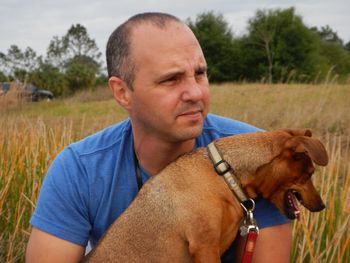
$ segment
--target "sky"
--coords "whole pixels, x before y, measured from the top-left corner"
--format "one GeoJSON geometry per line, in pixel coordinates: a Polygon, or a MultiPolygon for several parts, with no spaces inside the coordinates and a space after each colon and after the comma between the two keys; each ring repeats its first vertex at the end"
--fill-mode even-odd
{"type": "Polygon", "coordinates": [[[106,0],[102,1],[90,0],[0,0],[0,51],[6,54],[9,47],[14,44],[23,50],[29,46],[39,55],[45,55],[47,47],[54,36],[61,37],[66,34],[71,25],[79,23],[86,27],[90,37],[95,40],[100,51],[104,54],[107,40],[112,31],[120,24],[136,13],[153,11],[170,13],[184,20],[188,18],[195,19],[198,14],[210,11],[222,14],[236,36],[246,33],[247,21],[255,15],[256,10],[263,9],[295,7],[296,14],[302,16],[304,23],[309,27],[314,26],[320,27],[329,25],[345,43],[350,42],[350,0],[278,0],[247,0],[243,1],[229,0],[106,0]]]}

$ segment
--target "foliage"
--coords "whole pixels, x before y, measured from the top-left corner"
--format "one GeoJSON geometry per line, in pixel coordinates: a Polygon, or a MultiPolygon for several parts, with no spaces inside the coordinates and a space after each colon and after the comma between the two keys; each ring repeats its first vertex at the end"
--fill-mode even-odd
{"type": "Polygon", "coordinates": [[[87,89],[92,88],[95,82],[95,73],[93,69],[87,65],[81,64],[76,63],[76,64],[73,63],[68,66],[65,73],[66,79],[68,83],[69,91],[74,93],[75,91],[87,88],[87,89]]]}
{"type": "Polygon", "coordinates": [[[99,75],[96,79],[95,84],[96,87],[101,86],[105,87],[106,86],[107,86],[108,81],[108,77],[106,75],[102,74],[103,75],[99,75]]]}
{"type": "Polygon", "coordinates": [[[349,52],[350,52],[350,40],[348,43],[344,45],[344,49],[349,52]]]}
{"type": "Polygon", "coordinates": [[[64,36],[60,38],[56,36],[52,39],[49,45],[47,53],[49,61],[54,65],[59,68],[63,71],[72,64],[83,64],[88,65],[97,73],[101,67],[99,59],[100,59],[101,55],[95,42],[95,40],[91,39],[87,32],[86,28],[79,24],[75,24],[77,25],[72,25],[64,36]]]}
{"type": "Polygon", "coordinates": [[[232,80],[232,78],[237,77],[235,74],[235,69],[238,65],[237,60],[237,54],[236,45],[234,44],[232,32],[224,18],[221,14],[216,15],[212,12],[199,14],[194,22],[189,19],[187,21],[188,26],[190,27],[196,36],[203,50],[208,66],[208,73],[209,79],[213,82],[220,82],[232,80]]]}
{"type": "Polygon", "coordinates": [[[321,27],[321,29],[319,29],[316,27],[311,27],[310,29],[318,34],[322,41],[335,44],[339,46],[343,46],[343,42],[339,37],[337,33],[331,29],[329,25],[324,26],[326,27],[321,27]]]}
{"type": "Polygon", "coordinates": [[[4,80],[16,80],[25,83],[30,82],[38,87],[52,91],[57,96],[74,93],[74,91],[85,88],[91,88],[94,84],[96,75],[100,72],[101,68],[100,53],[94,40],[90,38],[85,27],[79,24],[71,26],[67,32],[63,37],[54,36],[49,45],[46,58],[38,57],[32,48],[28,47],[23,51],[17,45],[12,45],[6,54],[0,52],[0,70],[4,72],[0,77],[4,80]]]}
{"type": "Polygon", "coordinates": [[[320,48],[322,55],[326,61],[327,65],[330,67],[334,67],[334,72],[338,74],[343,76],[349,74],[350,72],[350,53],[340,46],[336,44],[327,42],[323,42],[320,47],[320,48]]]}
{"type": "Polygon", "coordinates": [[[41,57],[37,57],[36,52],[32,48],[28,47],[23,51],[16,45],[11,45],[7,53],[8,54],[0,53],[0,65],[2,65],[1,71],[2,70],[12,79],[18,80],[23,82],[26,81],[27,74],[28,74],[37,68],[39,64],[41,57]]]}
{"type": "MultiPolygon", "coordinates": [[[[101,69],[101,63],[99,60],[101,55],[94,40],[90,38],[85,27],[79,24],[72,25],[64,36],[60,38],[56,36],[53,39],[50,43],[47,54],[48,58],[47,60],[64,74],[67,84],[68,93],[73,93],[77,90],[93,87],[95,81],[96,75],[101,69]]],[[[63,93],[63,89],[61,89],[61,93],[63,93]]]]}
{"type": "MultiPolygon", "coordinates": [[[[340,78],[346,78],[350,71],[350,50],[347,50],[347,45],[343,45],[343,41],[339,37],[336,32],[334,32],[328,25],[325,27],[321,27],[321,29],[314,27],[310,29],[319,36],[321,40],[319,44],[320,49],[320,53],[328,67],[333,69],[334,73],[340,75],[340,78]]],[[[350,41],[348,44],[350,45],[350,41]]]]}
{"type": "Polygon", "coordinates": [[[248,35],[246,39],[246,44],[253,48],[258,49],[253,60],[247,65],[250,67],[260,64],[264,58],[265,64],[262,68],[264,69],[266,78],[268,82],[285,80],[293,69],[300,75],[304,75],[310,78],[314,77],[318,73],[317,63],[320,59],[317,47],[318,39],[303,23],[301,17],[295,14],[294,8],[289,8],[284,10],[279,9],[265,10],[258,10],[254,18],[250,19],[248,23],[248,35]]]}
{"type": "Polygon", "coordinates": [[[67,91],[67,82],[64,74],[60,72],[58,68],[53,66],[53,65],[45,63],[42,63],[38,69],[31,73],[30,78],[30,82],[36,86],[45,89],[50,90],[55,96],[59,96],[63,95],[68,92],[67,91]]]}
{"type": "Polygon", "coordinates": [[[6,75],[1,71],[0,72],[0,82],[4,82],[8,81],[8,79],[6,75]]]}
{"type": "Polygon", "coordinates": [[[211,82],[235,81],[246,80],[250,81],[283,82],[314,82],[321,81],[318,76],[326,76],[329,71],[340,76],[344,81],[350,72],[350,57],[346,46],[336,33],[328,25],[320,29],[307,27],[300,16],[295,14],[294,8],[281,9],[258,10],[255,15],[248,22],[248,33],[240,37],[234,37],[228,24],[222,15],[211,12],[199,14],[194,21],[188,19],[187,23],[193,31],[200,42],[208,64],[208,74],[211,82]]]}
{"type": "MultiPolygon", "coordinates": [[[[207,12],[199,14],[194,20],[187,19],[187,23],[197,37],[205,55],[208,66],[208,76],[211,82],[218,83],[232,81],[291,82],[315,83],[325,81],[321,77],[327,78],[331,77],[343,83],[350,81],[350,42],[345,44],[335,31],[328,25],[319,28],[315,27],[307,28],[303,22],[302,17],[296,14],[294,8],[280,9],[257,10],[255,15],[248,21],[247,34],[235,37],[228,23],[221,13],[207,12]]],[[[100,52],[97,47],[95,40],[90,37],[85,27],[79,23],[70,27],[64,36],[53,36],[48,47],[46,57],[37,56],[36,52],[29,47],[22,50],[17,45],[12,45],[6,53],[0,52],[0,80],[16,80],[22,82],[33,82],[39,87],[51,90],[56,95],[70,94],[77,90],[108,83],[104,75],[105,69],[102,65],[100,52]],[[73,71],[79,75],[72,77],[73,71]]]]}

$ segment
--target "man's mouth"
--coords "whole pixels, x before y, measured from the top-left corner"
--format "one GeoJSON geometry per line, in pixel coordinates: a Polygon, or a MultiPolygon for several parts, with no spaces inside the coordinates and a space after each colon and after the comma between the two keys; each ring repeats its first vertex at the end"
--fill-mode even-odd
{"type": "Polygon", "coordinates": [[[290,189],[285,193],[284,199],[284,203],[286,214],[288,218],[293,220],[294,219],[300,220],[300,212],[297,199],[302,203],[302,199],[300,195],[297,191],[290,189]]]}
{"type": "Polygon", "coordinates": [[[177,116],[181,117],[185,117],[191,120],[197,120],[202,119],[203,115],[202,114],[202,110],[189,110],[191,111],[187,111],[182,113],[177,116]]]}

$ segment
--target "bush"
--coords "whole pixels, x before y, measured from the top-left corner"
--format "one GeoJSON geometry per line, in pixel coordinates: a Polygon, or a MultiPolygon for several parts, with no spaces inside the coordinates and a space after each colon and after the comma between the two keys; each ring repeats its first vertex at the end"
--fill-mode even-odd
{"type": "Polygon", "coordinates": [[[30,79],[31,83],[38,87],[49,90],[54,93],[55,96],[59,96],[64,95],[67,91],[67,83],[65,79],[65,76],[60,72],[58,68],[50,64],[42,64],[39,69],[36,70],[31,74],[30,79]]]}
{"type": "Polygon", "coordinates": [[[71,64],[67,67],[65,75],[68,84],[69,92],[73,93],[78,90],[85,89],[90,89],[94,87],[94,84],[96,79],[95,74],[96,74],[95,70],[83,64],[71,64]]]}
{"type": "Polygon", "coordinates": [[[0,70],[0,82],[7,82],[8,80],[7,76],[2,72],[0,70]]]}
{"type": "Polygon", "coordinates": [[[196,36],[201,46],[208,65],[208,77],[211,82],[220,82],[231,81],[238,77],[237,73],[238,61],[237,57],[238,53],[237,47],[234,42],[233,36],[230,28],[227,22],[224,18],[222,14],[214,14],[212,11],[207,13],[199,14],[194,22],[187,20],[187,23],[196,36]]]}

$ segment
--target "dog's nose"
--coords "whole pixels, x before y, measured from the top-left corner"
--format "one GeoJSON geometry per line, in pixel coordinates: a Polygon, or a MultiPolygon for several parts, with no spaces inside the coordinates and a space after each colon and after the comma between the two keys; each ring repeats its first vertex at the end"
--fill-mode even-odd
{"type": "Polygon", "coordinates": [[[309,211],[314,212],[318,212],[322,211],[326,207],[322,200],[318,200],[317,202],[309,203],[309,205],[306,204],[308,203],[304,203],[304,205],[309,211]]]}
{"type": "Polygon", "coordinates": [[[321,202],[318,207],[317,210],[314,211],[317,212],[321,211],[326,208],[325,204],[322,202],[321,202]]]}

